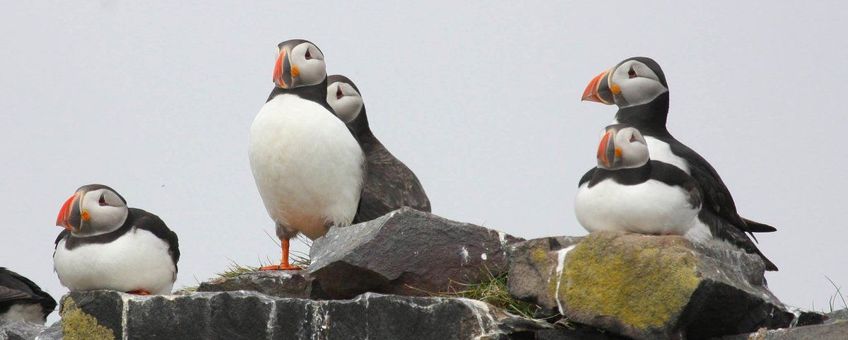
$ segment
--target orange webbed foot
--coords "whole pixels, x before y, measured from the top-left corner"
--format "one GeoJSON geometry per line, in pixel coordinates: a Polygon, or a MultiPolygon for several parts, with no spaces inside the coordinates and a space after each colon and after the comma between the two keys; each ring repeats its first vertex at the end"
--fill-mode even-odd
{"type": "Polygon", "coordinates": [[[148,291],[143,289],[138,289],[136,290],[129,291],[126,293],[130,294],[141,295],[150,295],[152,294],[148,291]]]}

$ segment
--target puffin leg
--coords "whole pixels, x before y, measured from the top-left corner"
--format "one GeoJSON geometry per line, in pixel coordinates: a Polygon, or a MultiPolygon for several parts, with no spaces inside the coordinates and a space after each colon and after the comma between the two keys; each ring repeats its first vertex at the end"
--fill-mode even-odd
{"type": "Polygon", "coordinates": [[[148,291],[143,289],[138,289],[134,290],[126,292],[126,293],[130,294],[141,295],[150,295],[152,294],[148,291]]]}
{"type": "Polygon", "coordinates": [[[260,271],[277,270],[300,270],[301,268],[297,266],[292,266],[289,262],[289,254],[290,240],[287,238],[282,238],[281,243],[282,257],[280,265],[272,265],[260,267],[260,271]]]}

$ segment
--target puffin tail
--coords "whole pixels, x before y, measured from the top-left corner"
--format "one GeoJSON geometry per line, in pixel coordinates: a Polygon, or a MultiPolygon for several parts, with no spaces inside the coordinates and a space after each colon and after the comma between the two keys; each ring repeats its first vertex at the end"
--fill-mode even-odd
{"type": "Polygon", "coordinates": [[[760,233],[773,232],[777,231],[777,229],[769,225],[761,223],[744,218],[743,219],[747,226],[747,231],[753,233],[755,232],[760,233]]]}

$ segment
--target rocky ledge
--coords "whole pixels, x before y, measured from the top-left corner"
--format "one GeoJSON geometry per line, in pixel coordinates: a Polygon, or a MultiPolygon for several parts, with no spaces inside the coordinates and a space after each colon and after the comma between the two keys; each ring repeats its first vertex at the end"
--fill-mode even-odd
{"type": "Polygon", "coordinates": [[[761,260],[723,243],[696,245],[676,236],[651,236],[617,233],[598,233],[583,237],[552,237],[526,241],[496,231],[403,208],[376,220],[333,230],[313,244],[312,263],[306,270],[289,272],[257,272],[203,282],[197,292],[165,296],[138,296],[109,291],[73,292],[61,300],[61,321],[50,327],[18,323],[0,325],[0,339],[108,339],[355,339],[396,338],[425,339],[692,339],[715,338],[738,339],[848,339],[848,310],[829,314],[791,312],[767,289],[761,260]],[[478,295],[456,294],[457,288],[480,290],[478,295]],[[456,296],[472,296],[483,301],[456,296]],[[532,306],[521,310],[518,305],[532,306]]]}

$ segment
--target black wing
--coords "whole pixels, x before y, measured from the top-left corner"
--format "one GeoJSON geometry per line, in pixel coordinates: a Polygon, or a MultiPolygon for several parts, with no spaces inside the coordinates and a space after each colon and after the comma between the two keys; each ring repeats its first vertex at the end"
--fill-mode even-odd
{"type": "Polygon", "coordinates": [[[377,141],[364,148],[366,159],[366,173],[357,213],[352,223],[358,223],[375,219],[385,214],[405,206],[421,211],[430,212],[431,208],[430,202],[420,182],[414,173],[399,160],[392,155],[382,144],[377,141]]]}
{"type": "Polygon", "coordinates": [[[42,290],[38,285],[25,277],[20,275],[15,272],[0,266],[0,304],[4,305],[8,302],[22,301],[41,304],[43,309],[45,318],[48,314],[54,310],[57,304],[55,300],[47,293],[42,290]]]}
{"type": "Polygon", "coordinates": [[[698,208],[702,208],[703,200],[703,195],[697,181],[690,175],[675,166],[663,162],[651,160],[651,178],[671,185],[680,187],[688,193],[688,200],[692,207],[698,208]]]}
{"type": "Polygon", "coordinates": [[[702,209],[699,214],[699,219],[709,227],[713,236],[719,239],[724,240],[744,250],[749,253],[758,255],[764,262],[767,270],[772,271],[778,271],[777,266],[764,255],[756,246],[746,233],[715,214],[710,210],[706,209],[702,209]]]}
{"type": "Polygon", "coordinates": [[[755,232],[772,232],[777,230],[767,225],[755,222],[749,225],[738,213],[732,197],[728,189],[714,168],[701,156],[696,152],[673,138],[669,136],[665,138],[659,137],[669,144],[673,153],[687,160],[690,168],[691,175],[698,183],[702,191],[704,199],[704,208],[712,210],[718,216],[729,222],[734,226],[742,230],[750,233],[755,232]]]}
{"type": "Polygon", "coordinates": [[[167,227],[165,223],[157,216],[141,209],[134,208],[130,208],[130,211],[134,218],[133,224],[135,228],[146,230],[152,233],[157,237],[167,242],[169,246],[169,253],[177,270],[177,264],[180,257],[179,244],[177,235],[167,227]]]}

